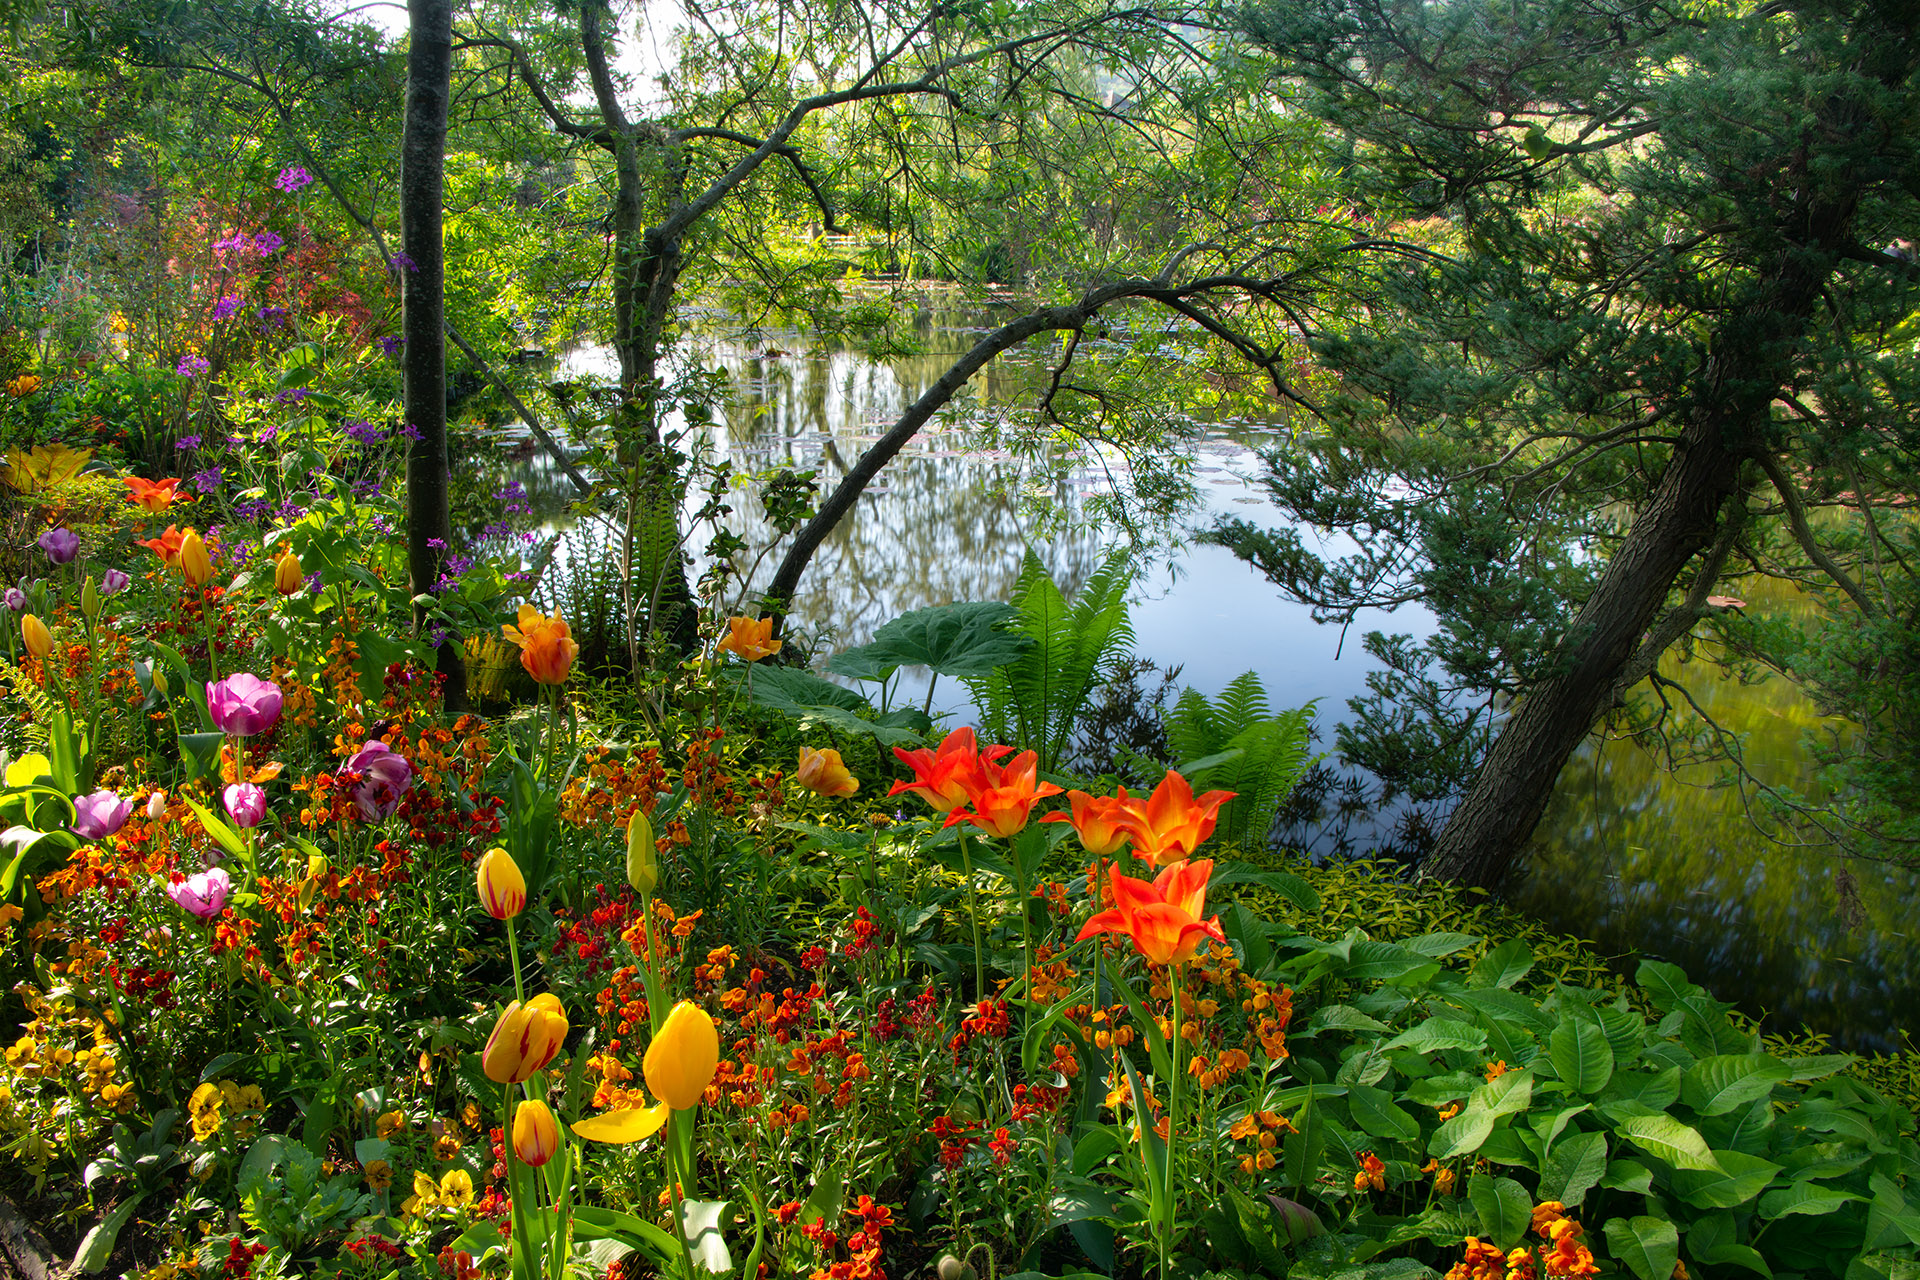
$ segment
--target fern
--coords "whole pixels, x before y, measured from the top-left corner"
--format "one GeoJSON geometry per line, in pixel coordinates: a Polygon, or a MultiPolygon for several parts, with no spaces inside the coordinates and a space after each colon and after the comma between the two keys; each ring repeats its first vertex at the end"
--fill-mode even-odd
{"type": "Polygon", "coordinates": [[[13,663],[0,658],[0,675],[10,688],[12,695],[22,700],[31,712],[31,719],[16,722],[25,747],[30,751],[47,752],[49,740],[46,726],[51,716],[59,707],[29,674],[13,663]]]}
{"type": "Polygon", "coordinates": [[[1217,831],[1223,842],[1249,848],[1264,844],[1282,802],[1316,760],[1309,752],[1315,703],[1272,715],[1264,689],[1256,674],[1248,672],[1234,679],[1213,702],[1193,689],[1185,690],[1166,718],[1169,743],[1196,790],[1221,789],[1235,792],[1235,798],[1222,806],[1217,831]]]}
{"type": "Polygon", "coordinates": [[[1036,751],[1041,771],[1057,771],[1066,754],[1075,723],[1101,679],[1110,674],[1131,648],[1133,635],[1125,597],[1132,580],[1125,552],[1116,550],[1094,573],[1071,606],[1032,550],[1028,550],[1012,601],[1017,611],[1015,626],[1034,642],[1019,659],[966,682],[981,712],[981,729],[992,740],[1036,751]]]}

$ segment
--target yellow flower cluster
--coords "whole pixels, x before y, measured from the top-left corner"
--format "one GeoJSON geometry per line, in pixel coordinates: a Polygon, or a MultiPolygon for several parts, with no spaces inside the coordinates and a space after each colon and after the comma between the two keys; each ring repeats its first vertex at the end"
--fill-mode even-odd
{"type": "Polygon", "coordinates": [[[401,1206],[403,1215],[427,1217],[442,1213],[457,1214],[469,1208],[474,1201],[474,1188],[471,1175],[462,1169],[450,1169],[436,1182],[429,1173],[416,1170],[413,1175],[413,1194],[401,1206]]]}
{"type": "Polygon", "coordinates": [[[201,1083],[188,1100],[188,1112],[196,1141],[209,1142],[231,1121],[230,1131],[236,1142],[249,1142],[267,1105],[259,1085],[238,1085],[231,1081],[201,1083]]]}
{"type": "Polygon", "coordinates": [[[8,381],[5,385],[6,394],[15,398],[21,398],[33,393],[41,386],[41,380],[37,375],[22,373],[8,381]]]}

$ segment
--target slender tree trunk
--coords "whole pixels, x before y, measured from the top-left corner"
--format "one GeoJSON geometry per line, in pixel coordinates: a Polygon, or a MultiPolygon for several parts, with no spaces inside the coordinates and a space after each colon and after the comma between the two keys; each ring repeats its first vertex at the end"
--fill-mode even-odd
{"type": "MultiPolygon", "coordinates": [[[[400,183],[403,265],[403,391],[406,420],[416,431],[407,459],[407,527],[409,588],[416,597],[433,592],[451,539],[449,453],[447,448],[444,321],[443,176],[451,61],[452,0],[409,0],[410,38],[400,183]]],[[[444,693],[449,710],[465,709],[466,672],[458,642],[443,636],[436,644],[436,667],[445,676],[444,693]]],[[[415,630],[427,628],[426,609],[414,606],[415,630]]]]}
{"type": "Polygon", "coordinates": [[[1421,876],[1492,888],[1498,885],[1524,850],[1553,793],[1558,773],[1613,701],[1616,684],[1688,562],[1710,545],[1747,459],[1770,449],[1771,406],[1790,378],[1818,299],[1852,225],[1853,195],[1836,200],[1809,201],[1786,227],[1802,234],[1776,257],[1756,302],[1730,315],[1715,332],[1691,414],[1660,480],[1568,631],[1559,672],[1530,688],[1516,704],[1480,770],[1421,866],[1421,876]]]}

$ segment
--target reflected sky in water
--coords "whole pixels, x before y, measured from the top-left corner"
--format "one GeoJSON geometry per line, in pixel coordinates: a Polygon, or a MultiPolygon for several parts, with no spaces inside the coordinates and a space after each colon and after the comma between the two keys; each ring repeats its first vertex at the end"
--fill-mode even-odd
{"type": "MultiPolygon", "coordinates": [[[[1780,1030],[1804,1021],[1855,1048],[1890,1048],[1920,1010],[1920,977],[1912,944],[1914,875],[1847,863],[1858,891],[1844,895],[1839,861],[1826,854],[1774,849],[1748,825],[1733,791],[1705,789],[1713,771],[1701,767],[1677,780],[1636,744],[1617,742],[1586,747],[1568,768],[1514,900],[1553,928],[1594,940],[1630,973],[1635,952],[1671,960],[1780,1030]]],[[[815,556],[793,607],[794,626],[820,657],[869,639],[877,626],[907,610],[959,600],[1006,599],[1030,544],[1069,593],[1096,568],[1114,539],[1075,525],[1090,499],[1126,477],[1117,456],[1077,463],[1029,462],[973,446],[976,427],[1031,402],[1050,348],[1004,355],[894,461],[815,556]],[[1066,519],[1065,530],[1036,512],[1034,497],[1066,519]]],[[[1244,670],[1259,673],[1276,707],[1320,699],[1325,738],[1373,667],[1359,640],[1371,628],[1425,634],[1432,624],[1421,610],[1361,616],[1346,635],[1313,619],[1225,549],[1192,545],[1185,535],[1222,512],[1268,522],[1278,518],[1258,485],[1258,450],[1281,440],[1278,416],[1215,422],[1193,456],[1199,506],[1174,533],[1181,547],[1147,565],[1138,581],[1132,615],[1138,655],[1182,668],[1182,683],[1213,695],[1244,670]]],[[[788,333],[746,341],[694,338],[685,349],[706,368],[726,368],[733,383],[714,450],[746,474],[782,465],[819,469],[824,492],[986,326],[952,317],[924,321],[925,354],[880,363],[788,333]]],[[[1753,757],[1786,781],[1798,776],[1799,736],[1814,713],[1782,682],[1746,688],[1713,678],[1700,682],[1702,702],[1753,736],[1753,757]]],[[[519,478],[553,511],[570,496],[538,457],[519,478]]],[[[564,357],[559,377],[612,372],[610,352],[588,348],[564,357]]],[[[752,544],[765,526],[750,492],[738,495],[730,525],[752,544]]],[[[964,688],[943,680],[933,703],[960,724],[970,716],[964,688]]],[[[901,692],[917,701],[926,686],[907,679],[901,692]]],[[[762,561],[759,582],[771,574],[777,553],[762,561]]]]}

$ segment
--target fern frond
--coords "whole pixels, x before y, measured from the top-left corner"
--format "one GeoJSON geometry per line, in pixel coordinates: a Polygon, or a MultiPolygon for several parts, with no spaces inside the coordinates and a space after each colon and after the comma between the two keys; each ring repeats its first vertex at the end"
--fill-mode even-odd
{"type": "Polygon", "coordinates": [[[33,679],[24,669],[4,659],[0,659],[0,679],[4,679],[10,693],[25,703],[31,713],[31,720],[21,725],[21,732],[30,748],[45,752],[49,742],[46,725],[59,706],[33,679]]]}

